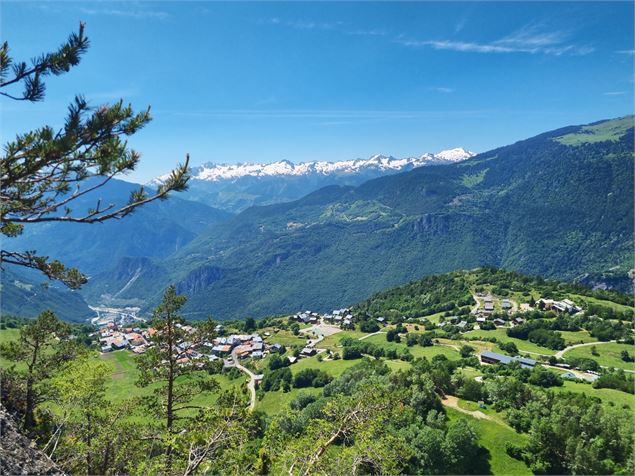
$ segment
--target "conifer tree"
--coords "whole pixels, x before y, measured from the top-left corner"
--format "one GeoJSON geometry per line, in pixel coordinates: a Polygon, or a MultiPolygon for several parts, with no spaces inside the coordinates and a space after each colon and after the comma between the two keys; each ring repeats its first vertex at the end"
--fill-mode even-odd
{"type": "MultiPolygon", "coordinates": [[[[150,109],[137,113],[122,101],[109,105],[93,107],[79,94],[69,106],[63,126],[58,131],[48,125],[19,135],[12,141],[5,145],[0,163],[0,232],[7,237],[16,237],[22,233],[25,225],[42,222],[64,222],[95,223],[124,217],[139,207],[154,200],[167,198],[169,191],[180,191],[186,189],[188,178],[188,159],[174,170],[164,184],[149,192],[141,186],[133,192],[126,204],[102,203],[97,199],[94,207],[87,210],[72,210],[73,202],[105,185],[115,177],[135,169],[140,159],[140,153],[128,147],[126,137],[133,135],[151,120],[150,109]]],[[[7,41],[0,46],[0,98],[26,102],[42,101],[45,96],[45,77],[65,74],[78,65],[90,44],[81,22],[78,32],[72,34],[56,51],[34,58],[30,64],[12,59],[7,41]]],[[[59,280],[72,288],[78,288],[87,281],[78,269],[67,267],[59,261],[38,255],[34,250],[9,250],[4,247],[0,252],[0,264],[11,264],[39,270],[51,279],[59,280]]]]}
{"type": "MultiPolygon", "coordinates": [[[[174,284],[165,291],[162,302],[155,310],[152,322],[152,326],[155,331],[150,340],[151,346],[138,360],[140,375],[138,384],[143,387],[155,384],[153,394],[143,400],[144,406],[162,422],[158,437],[163,443],[165,460],[160,464],[166,474],[172,474],[179,430],[193,421],[197,410],[202,410],[201,406],[193,404],[191,399],[202,393],[215,391],[219,385],[205,371],[208,360],[202,356],[198,357],[194,350],[199,345],[207,341],[211,336],[210,323],[203,323],[196,328],[185,326],[179,311],[186,301],[185,296],[177,295],[174,284]]],[[[147,469],[156,473],[159,468],[147,469]]]]}
{"type": "Polygon", "coordinates": [[[70,331],[69,326],[58,319],[52,311],[44,311],[33,321],[20,328],[19,339],[3,343],[0,347],[0,356],[12,362],[11,377],[23,382],[25,388],[23,425],[26,430],[31,431],[35,425],[35,410],[37,405],[51,398],[50,387],[47,381],[62,365],[65,361],[76,355],[77,349],[68,338],[70,331]]]}

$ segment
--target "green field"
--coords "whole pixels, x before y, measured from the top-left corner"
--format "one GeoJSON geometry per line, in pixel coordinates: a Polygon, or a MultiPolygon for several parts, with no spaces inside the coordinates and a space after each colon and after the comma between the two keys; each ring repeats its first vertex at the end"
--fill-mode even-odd
{"type": "Polygon", "coordinates": [[[489,451],[489,459],[488,457],[489,468],[478,468],[477,474],[486,474],[489,472],[495,475],[519,475],[532,474],[524,462],[512,458],[505,452],[505,443],[510,442],[521,445],[525,443],[527,438],[525,435],[517,433],[508,426],[489,420],[477,419],[451,408],[445,408],[450,421],[461,419],[465,419],[475,429],[479,436],[479,442],[489,451]]]}
{"type": "Polygon", "coordinates": [[[306,338],[304,334],[300,334],[299,336],[295,336],[291,331],[284,330],[280,330],[276,333],[272,332],[271,336],[265,338],[266,343],[275,344],[277,343],[288,347],[298,346],[303,347],[306,345],[306,338]]]}
{"type": "MultiPolygon", "coordinates": [[[[508,337],[505,329],[498,328],[494,330],[474,330],[466,332],[463,336],[468,337],[489,338],[496,337],[499,342],[514,342],[519,350],[539,354],[550,355],[554,355],[557,351],[536,345],[528,341],[515,338],[508,337]]],[[[495,346],[494,351],[501,352],[499,348],[495,346]]]]}
{"type": "Polygon", "coordinates": [[[592,384],[565,380],[563,387],[552,387],[551,390],[558,392],[568,392],[582,393],[588,396],[600,398],[604,403],[612,403],[620,407],[626,405],[635,410],[635,394],[629,394],[618,390],[605,388],[599,389],[595,389],[590,385],[592,384]]]}
{"type": "Polygon", "coordinates": [[[415,358],[420,358],[425,357],[430,359],[435,355],[442,354],[451,359],[459,359],[460,357],[457,351],[452,348],[444,346],[436,345],[429,347],[424,347],[417,345],[409,347],[404,343],[387,342],[385,334],[377,334],[364,340],[379,346],[387,350],[393,349],[400,352],[407,348],[415,358]]]}
{"type": "Polygon", "coordinates": [[[558,331],[562,336],[565,340],[567,346],[582,343],[595,342],[598,340],[591,336],[588,331],[578,331],[574,332],[570,331],[558,331]]]}
{"type": "Polygon", "coordinates": [[[256,410],[261,411],[269,415],[274,415],[288,409],[289,403],[301,393],[318,395],[322,392],[322,388],[317,388],[307,387],[309,388],[295,389],[295,388],[286,393],[281,390],[274,392],[266,392],[262,400],[258,401],[256,405],[256,410]]]}
{"type": "Polygon", "coordinates": [[[309,368],[313,368],[323,370],[333,377],[338,377],[347,369],[357,364],[360,360],[343,360],[343,359],[323,361],[321,362],[317,360],[317,356],[308,358],[304,358],[298,361],[297,363],[290,366],[291,371],[294,375],[300,371],[309,368]]]}
{"type": "Polygon", "coordinates": [[[625,305],[617,303],[610,301],[598,299],[593,297],[573,294],[570,294],[570,298],[577,303],[581,303],[585,301],[589,303],[611,308],[616,311],[622,312],[630,310],[634,312],[635,308],[625,305]]]}
{"type": "MultiPolygon", "coordinates": [[[[113,365],[112,379],[108,382],[106,395],[108,399],[116,403],[132,397],[137,397],[150,394],[155,386],[151,385],[143,388],[136,385],[136,381],[139,374],[135,364],[136,355],[131,352],[123,350],[100,355],[99,358],[113,365]]],[[[230,388],[243,386],[245,388],[246,378],[241,377],[233,380],[224,375],[214,375],[214,378],[218,383],[220,387],[219,391],[212,394],[202,394],[193,399],[192,404],[197,405],[209,405],[214,403],[218,397],[219,393],[230,388]]]]}
{"type": "Polygon", "coordinates": [[[343,331],[331,335],[324,338],[316,347],[333,350],[341,349],[340,342],[342,338],[348,337],[358,339],[363,336],[368,334],[358,331],[343,331]]]}
{"type": "Polygon", "coordinates": [[[611,343],[603,343],[595,346],[598,356],[594,356],[592,353],[593,346],[588,346],[575,348],[565,353],[563,357],[591,358],[595,360],[602,366],[619,368],[631,370],[635,370],[635,363],[631,362],[625,362],[621,359],[620,354],[625,349],[631,356],[635,355],[635,346],[627,344],[611,343]]]}

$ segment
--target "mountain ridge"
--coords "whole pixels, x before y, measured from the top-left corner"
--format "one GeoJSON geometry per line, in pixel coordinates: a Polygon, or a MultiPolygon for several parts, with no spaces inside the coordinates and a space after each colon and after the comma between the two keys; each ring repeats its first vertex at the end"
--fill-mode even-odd
{"type": "MultiPolygon", "coordinates": [[[[281,175],[279,176],[295,176],[316,173],[326,175],[333,173],[353,173],[365,168],[375,167],[386,170],[400,171],[408,167],[413,168],[426,165],[434,165],[457,162],[467,159],[477,154],[460,147],[440,151],[436,154],[430,153],[425,153],[418,157],[406,157],[401,159],[381,154],[374,155],[367,159],[356,159],[340,161],[313,161],[294,163],[286,159],[274,162],[264,163],[241,162],[234,164],[207,162],[199,166],[192,167],[191,180],[214,181],[235,179],[247,176],[258,177],[281,175]]],[[[170,175],[163,175],[148,182],[153,185],[161,184],[170,175]]]]}
{"type": "MultiPolygon", "coordinates": [[[[187,314],[200,317],[211,314],[221,318],[259,316],[307,308],[319,310],[357,301],[377,291],[431,274],[488,265],[568,280],[614,268],[624,275],[632,264],[633,210],[633,133],[632,116],[583,126],[568,126],[483,153],[462,162],[434,167],[424,167],[367,181],[358,187],[336,186],[325,187],[292,202],[250,208],[201,235],[164,262],[156,264],[163,274],[155,283],[136,281],[121,297],[134,297],[136,286],[141,286],[151,303],[158,298],[162,286],[174,282],[188,293],[187,314]]],[[[101,280],[108,281],[107,276],[95,277],[90,294],[98,298],[101,280]]]]}

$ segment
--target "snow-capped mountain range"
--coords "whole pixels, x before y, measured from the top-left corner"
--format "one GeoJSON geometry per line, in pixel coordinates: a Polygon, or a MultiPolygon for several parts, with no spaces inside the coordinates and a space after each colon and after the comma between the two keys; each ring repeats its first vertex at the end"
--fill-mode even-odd
{"type": "MultiPolygon", "coordinates": [[[[396,158],[391,156],[375,155],[367,159],[358,159],[334,162],[320,161],[306,162],[295,164],[287,160],[283,160],[266,164],[251,163],[223,164],[208,163],[191,168],[192,180],[197,180],[214,182],[239,179],[245,177],[303,176],[310,175],[342,175],[353,174],[372,170],[386,173],[403,171],[426,165],[437,165],[463,161],[475,155],[474,153],[460,147],[442,151],[436,154],[426,153],[418,157],[396,158]]],[[[167,178],[167,175],[154,179],[151,183],[157,185],[167,178]]]]}

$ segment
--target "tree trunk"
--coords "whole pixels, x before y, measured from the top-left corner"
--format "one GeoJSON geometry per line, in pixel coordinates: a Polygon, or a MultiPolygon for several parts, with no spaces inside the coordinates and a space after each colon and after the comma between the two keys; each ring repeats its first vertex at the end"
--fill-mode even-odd
{"type": "Polygon", "coordinates": [[[35,425],[34,409],[35,405],[35,397],[33,387],[33,380],[32,376],[28,376],[26,384],[26,406],[24,418],[24,428],[29,432],[35,425]]]}

